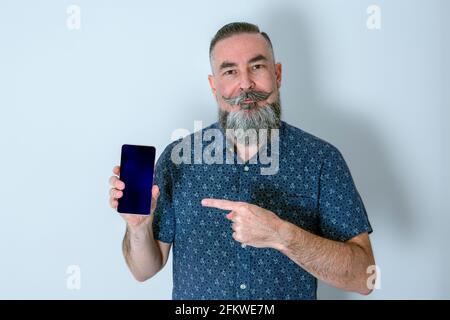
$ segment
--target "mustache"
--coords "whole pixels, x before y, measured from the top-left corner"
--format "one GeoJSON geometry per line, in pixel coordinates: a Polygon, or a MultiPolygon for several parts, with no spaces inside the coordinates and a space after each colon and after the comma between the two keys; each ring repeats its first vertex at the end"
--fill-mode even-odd
{"type": "Polygon", "coordinates": [[[249,103],[244,103],[245,100],[249,99],[253,101],[254,102],[263,101],[267,99],[272,93],[272,92],[257,91],[253,90],[248,90],[250,91],[245,91],[243,92],[239,95],[235,97],[231,97],[227,98],[223,96],[222,97],[225,102],[232,106],[237,105],[241,106],[243,104],[247,104],[249,103]]]}

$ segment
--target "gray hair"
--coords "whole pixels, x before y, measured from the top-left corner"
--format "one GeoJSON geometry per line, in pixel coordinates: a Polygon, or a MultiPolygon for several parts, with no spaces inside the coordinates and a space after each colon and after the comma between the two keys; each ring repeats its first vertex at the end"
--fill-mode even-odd
{"type": "Polygon", "coordinates": [[[273,58],[274,54],[272,43],[269,37],[266,32],[261,32],[257,25],[245,22],[234,22],[225,25],[221,28],[220,28],[212,39],[210,43],[209,52],[210,61],[212,61],[212,53],[216,44],[221,40],[228,38],[234,35],[245,33],[257,33],[262,35],[266,40],[272,53],[273,58]]]}

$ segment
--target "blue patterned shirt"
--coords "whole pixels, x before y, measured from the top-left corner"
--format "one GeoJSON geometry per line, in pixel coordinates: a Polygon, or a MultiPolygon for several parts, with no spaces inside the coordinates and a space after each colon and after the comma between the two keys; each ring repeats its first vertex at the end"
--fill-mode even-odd
{"type": "MultiPolygon", "coordinates": [[[[317,279],[279,251],[271,248],[258,248],[243,245],[232,238],[231,222],[224,217],[229,211],[201,206],[202,198],[213,198],[252,203],[273,212],[283,219],[319,236],[338,241],[345,241],[362,233],[372,231],[364,206],[342,154],[331,144],[285,122],[281,122],[279,133],[279,162],[278,173],[271,175],[262,175],[260,169],[265,164],[238,163],[237,156],[233,151],[234,164],[194,164],[175,164],[171,159],[172,148],[181,140],[169,144],[158,159],[155,171],[155,183],[160,187],[160,195],[154,215],[153,228],[155,239],[172,244],[173,252],[173,299],[316,299],[317,279]]],[[[217,122],[201,131],[221,128],[217,122]]],[[[225,142],[223,148],[224,156],[227,149],[225,142]]],[[[202,142],[205,148],[211,142],[202,142]]],[[[194,159],[194,147],[191,157],[194,159]]]]}

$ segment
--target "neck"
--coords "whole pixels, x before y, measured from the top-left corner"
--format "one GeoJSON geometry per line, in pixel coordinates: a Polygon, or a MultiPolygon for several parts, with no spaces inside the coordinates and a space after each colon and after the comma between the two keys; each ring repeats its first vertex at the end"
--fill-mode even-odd
{"type": "Polygon", "coordinates": [[[235,149],[239,158],[240,158],[245,162],[249,161],[258,151],[259,149],[257,144],[251,145],[240,144],[236,143],[235,145],[235,149]]]}

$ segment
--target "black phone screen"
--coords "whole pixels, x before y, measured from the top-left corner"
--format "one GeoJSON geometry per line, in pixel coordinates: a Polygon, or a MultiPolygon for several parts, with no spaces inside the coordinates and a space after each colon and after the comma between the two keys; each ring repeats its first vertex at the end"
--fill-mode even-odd
{"type": "Polygon", "coordinates": [[[152,194],[151,192],[153,183],[155,156],[155,148],[152,146],[144,146],[124,144],[121,151],[120,178],[125,184],[122,197],[118,199],[118,203],[117,212],[124,213],[146,215],[150,215],[152,194]]]}

